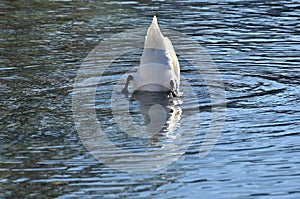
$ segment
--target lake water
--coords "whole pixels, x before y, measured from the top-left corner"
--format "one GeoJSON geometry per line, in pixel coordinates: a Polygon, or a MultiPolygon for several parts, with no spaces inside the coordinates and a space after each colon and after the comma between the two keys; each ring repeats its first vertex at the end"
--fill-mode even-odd
{"type": "MultiPolygon", "coordinates": [[[[165,1],[61,1],[0,1],[0,89],[1,93],[0,108],[0,198],[222,198],[300,198],[300,84],[299,80],[300,64],[300,2],[291,0],[266,1],[246,0],[189,1],[185,0],[169,2],[165,1]],[[99,71],[85,69],[86,81],[79,81],[80,71],[88,66],[86,58],[94,48],[106,49],[109,56],[120,49],[102,45],[124,31],[145,30],[136,37],[137,44],[146,32],[154,14],[158,17],[159,24],[164,34],[170,36],[180,61],[182,78],[181,97],[175,98],[152,94],[139,94],[126,97],[118,92],[126,73],[137,68],[142,47],[122,53],[101,73],[101,64],[106,62],[100,58],[99,71]],[[152,116],[166,114],[167,120],[159,134],[144,135],[138,128],[150,121],[148,111],[156,104],[161,104],[166,112],[153,112],[152,116]],[[200,51],[210,59],[208,66],[217,66],[213,70],[201,72],[189,57],[200,58],[190,44],[186,44],[176,37],[175,33],[185,35],[205,49],[200,51]],[[199,150],[207,143],[207,139],[217,143],[205,157],[199,158],[199,150]],[[105,135],[116,147],[130,153],[103,150],[106,146],[101,135],[105,135]],[[122,131],[118,121],[132,119],[131,130],[122,131]],[[77,110],[74,102],[74,96],[83,101],[77,110]],[[211,128],[221,129],[220,134],[208,134],[211,128]],[[212,96],[212,89],[217,92],[216,99],[212,96]],[[214,113],[220,113],[215,122],[214,113]],[[95,98],[88,98],[92,92],[95,98]],[[84,89],[81,94],[78,88],[84,89]],[[101,128],[103,133],[96,132],[101,128]]],[[[122,37],[120,41],[126,41],[131,38],[122,37]]]]}

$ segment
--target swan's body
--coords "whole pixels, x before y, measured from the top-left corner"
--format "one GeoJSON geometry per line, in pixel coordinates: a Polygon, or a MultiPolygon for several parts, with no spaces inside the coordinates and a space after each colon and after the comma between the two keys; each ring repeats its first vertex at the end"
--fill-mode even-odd
{"type": "Polygon", "coordinates": [[[175,52],[171,42],[168,38],[163,36],[160,30],[158,25],[156,16],[154,16],[152,23],[148,29],[147,34],[145,39],[144,50],[140,61],[140,65],[136,73],[132,75],[129,75],[127,81],[123,90],[123,92],[128,92],[127,89],[129,81],[133,80],[134,91],[143,91],[164,92],[169,91],[176,95],[178,94],[180,81],[180,68],[178,60],[175,52]]]}

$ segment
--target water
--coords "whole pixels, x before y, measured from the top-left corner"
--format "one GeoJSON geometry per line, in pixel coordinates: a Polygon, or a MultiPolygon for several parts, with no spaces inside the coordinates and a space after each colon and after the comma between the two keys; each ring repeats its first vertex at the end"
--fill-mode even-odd
{"type": "MultiPolygon", "coordinates": [[[[300,152],[299,76],[300,68],[299,28],[300,3],[296,1],[225,1],[177,1],[170,3],[163,1],[146,2],[142,1],[77,1],[1,1],[0,6],[1,19],[0,66],[1,113],[0,127],[1,153],[0,170],[0,198],[76,198],[80,197],[93,198],[231,198],[298,198],[300,194],[299,156],[300,152]],[[199,148],[209,127],[213,103],[210,99],[207,86],[201,77],[195,73],[195,69],[181,56],[182,76],[192,85],[197,99],[189,98],[187,92],[175,102],[170,100],[165,102],[181,116],[175,122],[175,131],[165,130],[150,141],[146,139],[136,139],[126,135],[116,128],[109,100],[112,95],[112,89],[126,71],[137,65],[141,51],[131,52],[122,56],[111,65],[97,85],[96,110],[97,118],[102,127],[112,140],[129,150],[147,150],[152,147],[171,146],[177,142],[174,137],[166,137],[167,133],[176,137],[181,126],[189,126],[188,132],[196,134],[191,144],[172,164],[157,171],[138,173],[127,173],[111,168],[91,155],[84,146],[75,125],[72,110],[72,99],[73,85],[78,70],[89,52],[101,42],[122,31],[135,28],[147,28],[154,13],[158,16],[160,26],[164,29],[173,29],[196,39],[206,50],[215,62],[224,82],[226,93],[226,119],[221,136],[213,150],[204,159],[199,159],[199,148]]],[[[130,101],[131,116],[136,124],[143,123],[145,116],[140,113],[140,102],[137,98],[130,101]]]]}

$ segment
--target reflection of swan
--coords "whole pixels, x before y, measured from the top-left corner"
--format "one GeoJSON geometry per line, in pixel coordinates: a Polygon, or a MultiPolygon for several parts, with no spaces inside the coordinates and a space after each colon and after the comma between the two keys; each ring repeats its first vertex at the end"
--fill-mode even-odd
{"type": "Polygon", "coordinates": [[[171,42],[168,38],[163,36],[158,25],[156,16],[154,16],[152,23],[149,28],[145,39],[144,50],[140,61],[140,65],[138,70],[136,74],[128,76],[124,89],[121,91],[124,93],[128,93],[128,87],[129,81],[133,80],[134,90],[145,91],[151,91],[158,92],[171,91],[173,95],[178,95],[179,86],[180,82],[180,66],[173,47],[171,42]]]}
{"type": "Polygon", "coordinates": [[[181,113],[181,108],[177,105],[179,105],[179,100],[175,98],[170,98],[167,92],[133,92],[132,98],[136,99],[140,104],[140,113],[143,115],[146,127],[147,134],[153,135],[163,131],[165,131],[167,137],[174,139],[177,137],[175,136],[171,136],[180,119],[181,113]]]}

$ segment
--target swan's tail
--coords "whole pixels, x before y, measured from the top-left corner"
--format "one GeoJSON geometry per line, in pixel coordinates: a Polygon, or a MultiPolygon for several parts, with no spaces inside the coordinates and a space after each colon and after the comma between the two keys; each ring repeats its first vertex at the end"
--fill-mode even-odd
{"type": "Polygon", "coordinates": [[[180,68],[178,60],[175,51],[171,42],[168,37],[164,37],[158,25],[156,16],[154,16],[151,24],[149,28],[148,29],[147,34],[145,39],[144,50],[143,54],[141,58],[141,65],[151,63],[157,63],[162,64],[168,66],[170,66],[174,72],[178,80],[180,76],[180,68]]]}
{"type": "Polygon", "coordinates": [[[156,49],[165,50],[172,53],[175,53],[174,49],[170,40],[166,37],[164,37],[158,25],[156,15],[155,17],[154,15],[153,20],[149,28],[148,29],[147,34],[145,40],[144,48],[149,48],[156,49]]]}

